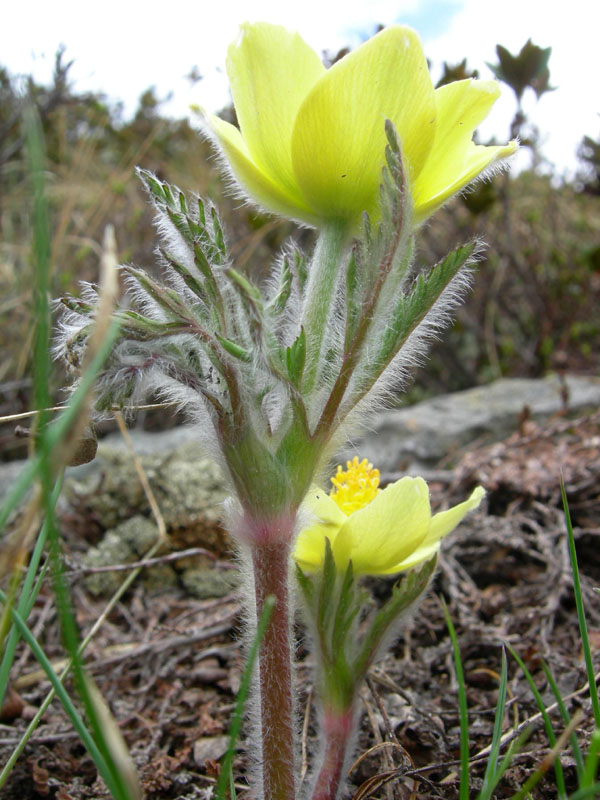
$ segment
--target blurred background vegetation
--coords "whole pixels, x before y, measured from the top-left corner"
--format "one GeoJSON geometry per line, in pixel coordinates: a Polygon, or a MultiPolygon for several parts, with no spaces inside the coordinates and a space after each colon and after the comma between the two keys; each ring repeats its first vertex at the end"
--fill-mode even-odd
{"type": "MultiPolygon", "coordinates": [[[[21,128],[23,104],[33,99],[42,120],[47,150],[47,182],[52,221],[52,297],[77,290],[79,280],[96,280],[103,231],[108,223],[115,227],[120,259],[153,270],[155,239],[152,212],[133,168],[140,165],[185,190],[213,198],[222,212],[236,264],[260,279],[287,237],[294,234],[304,246],[310,246],[312,234],[287,223],[249,210],[228,194],[210,148],[187,121],[163,117],[160,100],[150,88],[141,96],[134,118],[124,119],[120,105],[110,105],[102,95],[75,93],[69,82],[69,66],[62,51],[57,54],[52,84],[46,87],[12,76],[0,65],[0,417],[30,408],[33,311],[30,259],[31,236],[30,191],[21,128]]],[[[539,133],[529,124],[520,104],[524,92],[534,91],[538,99],[551,88],[548,50],[528,42],[516,56],[498,45],[497,62],[489,65],[499,79],[512,88],[518,103],[515,118],[506,122],[507,136],[518,136],[532,154],[531,168],[516,175],[501,174],[448,204],[419,232],[417,261],[428,266],[454,247],[476,236],[488,243],[473,289],[451,330],[434,347],[427,365],[418,371],[408,399],[462,389],[503,376],[540,376],[550,370],[598,374],[600,346],[600,142],[582,136],[580,173],[567,182],[551,173],[539,148],[539,133]]],[[[5,459],[23,455],[23,442],[14,436],[14,423],[0,427],[0,452],[5,459]]],[[[446,66],[439,84],[477,74],[464,62],[446,66]]],[[[53,396],[59,404],[67,377],[62,364],[53,365],[53,396]]],[[[343,52],[329,58],[334,62],[343,52]]]]}

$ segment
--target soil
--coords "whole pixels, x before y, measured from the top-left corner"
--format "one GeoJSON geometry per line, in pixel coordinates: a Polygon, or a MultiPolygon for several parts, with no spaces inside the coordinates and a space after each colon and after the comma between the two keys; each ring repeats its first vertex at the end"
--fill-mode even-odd
{"type": "MultiPolygon", "coordinates": [[[[475,796],[485,770],[485,753],[491,739],[503,648],[513,646],[529,669],[547,706],[555,701],[541,665],[549,665],[571,715],[581,711],[576,733],[584,753],[593,724],[573,594],[564,516],[560,504],[559,475],[561,468],[570,503],[595,670],[600,671],[600,596],[593,591],[600,583],[600,416],[573,420],[555,419],[540,428],[523,419],[520,431],[503,443],[465,451],[452,470],[440,469],[432,488],[433,505],[459,501],[479,482],[488,489],[486,512],[471,516],[446,542],[434,584],[389,654],[373,668],[362,696],[363,710],[355,764],[349,773],[348,796],[359,800],[371,795],[391,800],[458,797],[459,734],[457,688],[441,598],[446,600],[457,632],[466,680],[470,724],[471,796],[475,796]]],[[[242,615],[238,596],[196,601],[177,586],[156,593],[140,583],[120,602],[87,649],[87,667],[118,721],[148,800],[195,800],[211,797],[244,663],[238,637],[242,615]]],[[[108,798],[92,763],[57,702],[52,703],[0,793],[5,800],[108,798]]],[[[548,740],[533,694],[512,655],[507,650],[509,682],[504,732],[531,730],[493,797],[510,798],[549,753],[548,740]]],[[[27,649],[16,657],[11,692],[0,723],[0,764],[6,761],[48,691],[48,682],[27,649]]],[[[63,526],[74,603],[80,631],[84,634],[100,615],[105,603],[89,596],[77,567],[82,558],[81,521],[69,532],[68,519],[63,526]]],[[[29,623],[54,662],[64,657],[52,593],[43,588],[29,623]]],[[[312,697],[310,658],[298,629],[300,708],[312,697]]],[[[314,707],[310,701],[303,734],[303,768],[315,748],[314,707]]],[[[242,741],[234,766],[237,795],[248,798],[246,755],[242,741]]],[[[552,766],[532,793],[533,798],[557,797],[552,766]]],[[[577,786],[572,752],[567,744],[561,756],[567,787],[572,792],[577,786]]],[[[391,580],[368,581],[377,602],[391,590],[391,580]]],[[[550,715],[557,737],[566,727],[555,710],[550,715]]]]}

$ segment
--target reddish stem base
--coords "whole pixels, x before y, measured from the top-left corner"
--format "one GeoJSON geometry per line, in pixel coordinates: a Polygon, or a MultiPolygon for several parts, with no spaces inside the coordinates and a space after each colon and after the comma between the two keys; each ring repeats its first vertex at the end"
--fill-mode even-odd
{"type": "Polygon", "coordinates": [[[348,745],[351,740],[354,728],[354,713],[352,709],[342,711],[326,710],[324,715],[323,724],[324,733],[326,738],[323,763],[317,779],[314,791],[311,800],[336,800],[342,781],[342,773],[347,754],[348,745]]]}
{"type": "Polygon", "coordinates": [[[252,551],[257,617],[261,614],[266,598],[271,595],[276,598],[276,604],[261,644],[259,659],[259,675],[262,745],[263,791],[265,800],[295,800],[294,727],[290,633],[288,573],[291,536],[269,536],[265,530],[263,537],[256,537],[252,551]]]}

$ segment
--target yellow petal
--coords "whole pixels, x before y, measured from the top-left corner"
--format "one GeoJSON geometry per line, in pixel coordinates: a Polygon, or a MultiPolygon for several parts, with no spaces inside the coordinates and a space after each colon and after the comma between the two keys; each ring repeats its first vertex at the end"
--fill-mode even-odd
{"type": "Polygon", "coordinates": [[[307,93],[325,70],[320,58],[298,35],[278,26],[265,23],[249,24],[242,25],[237,40],[228,48],[227,71],[241,133],[254,163],[289,194],[296,196],[297,186],[292,166],[291,151],[292,131],[298,110],[307,93]]]}
{"type": "Polygon", "coordinates": [[[320,568],[323,564],[325,549],[325,537],[333,544],[341,527],[345,522],[347,518],[335,502],[324,490],[313,488],[309,493],[303,504],[304,508],[316,522],[302,530],[297,538],[294,550],[293,557],[302,569],[309,571],[320,568]]]}
{"type": "Polygon", "coordinates": [[[428,531],[430,522],[429,491],[424,479],[406,477],[387,487],[367,506],[349,516],[340,529],[332,546],[334,558],[338,567],[342,569],[351,557],[355,573],[370,574],[384,573],[406,558],[420,546],[428,531]]]}
{"type": "Polygon", "coordinates": [[[273,180],[255,164],[241,135],[239,130],[234,126],[211,114],[205,120],[210,127],[217,141],[225,155],[234,177],[248,194],[258,203],[268,209],[278,214],[311,223],[317,219],[303,201],[299,195],[288,194],[282,185],[273,180]]]}
{"type": "Polygon", "coordinates": [[[414,216],[415,223],[418,224],[423,221],[437,210],[451,197],[462,190],[479,176],[498,162],[507,158],[514,154],[518,148],[518,142],[513,141],[503,146],[478,146],[471,144],[465,159],[462,170],[453,182],[442,189],[437,194],[430,197],[416,208],[414,216]]]}
{"type": "Polygon", "coordinates": [[[456,527],[468,512],[478,507],[485,494],[483,487],[477,487],[467,500],[445,511],[438,513],[432,518],[426,541],[431,542],[439,541],[456,527]]]}
{"type": "Polygon", "coordinates": [[[478,81],[470,79],[448,84],[435,91],[437,118],[434,142],[424,167],[411,187],[417,222],[424,219],[496,161],[506,157],[516,150],[517,144],[513,142],[505,146],[477,146],[472,143],[473,131],[486,116],[501,92],[496,81],[478,81]]]}
{"type": "Polygon", "coordinates": [[[409,174],[414,177],[420,172],[433,142],[435,123],[435,107],[434,92],[420,41],[415,32],[406,27],[394,26],[384,30],[335,64],[316,82],[299,109],[292,139],[292,157],[297,180],[308,203],[324,217],[360,218],[364,210],[372,211],[377,204],[386,142],[384,121],[389,118],[397,128],[409,174]]]}
{"type": "Polygon", "coordinates": [[[446,511],[436,514],[432,519],[427,533],[419,547],[406,558],[387,570],[385,574],[394,574],[411,568],[431,558],[439,549],[441,539],[453,530],[462,520],[468,512],[478,507],[486,491],[481,487],[477,487],[466,501],[446,511]]]}
{"type": "Polygon", "coordinates": [[[404,571],[420,564],[432,558],[439,550],[440,542],[436,541],[435,543],[423,544],[412,553],[408,557],[391,568],[380,573],[391,575],[404,571]]]}

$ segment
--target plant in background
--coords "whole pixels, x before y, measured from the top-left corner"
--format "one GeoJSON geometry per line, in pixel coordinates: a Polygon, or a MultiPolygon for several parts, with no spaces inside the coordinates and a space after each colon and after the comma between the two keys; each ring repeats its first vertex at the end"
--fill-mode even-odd
{"type": "MultiPolygon", "coordinates": [[[[197,197],[191,198],[145,171],[139,171],[156,209],[165,282],[159,282],[140,269],[124,266],[131,297],[113,313],[120,326],[119,337],[98,378],[96,406],[100,412],[133,404],[150,391],[177,402],[197,421],[199,432],[228,475],[232,492],[227,519],[250,575],[249,631],[274,596],[275,603],[258,656],[257,780],[260,794],[270,800],[291,800],[297,795],[296,740],[290,617],[294,551],[300,567],[297,576],[315,634],[325,726],[325,759],[314,796],[333,799],[340,791],[341,767],[348,755],[354,725],[356,689],[400,613],[421,595],[433,571],[439,541],[481,498],[481,489],[459,506],[431,517],[425,481],[407,478],[379,493],[374,474],[358,462],[341,476],[333,499],[312,488],[346,433],[371,414],[403,380],[467,289],[477,244],[460,246],[428,271],[416,274],[411,263],[415,229],[451,196],[516,150],[516,143],[491,147],[474,146],[471,135],[498,95],[497,83],[469,79],[433,89],[419,39],[412,30],[398,25],[385,30],[326,70],[314,52],[297,36],[273,25],[245,25],[229,52],[228,69],[241,130],[209,115],[204,122],[240,192],[266,209],[316,227],[319,239],[310,259],[292,243],[281,254],[266,287],[259,287],[232,265],[217,208],[197,197]],[[355,575],[401,572],[423,562],[424,566],[400,580],[391,600],[374,616],[357,647],[346,646],[363,608],[355,575]],[[346,495],[349,507],[335,501],[346,495]]],[[[95,288],[88,286],[82,299],[67,297],[59,347],[75,372],[82,362],[97,303],[95,288]]]]}
{"type": "MultiPolygon", "coordinates": [[[[515,137],[521,137],[524,125],[527,119],[522,106],[522,99],[525,89],[530,88],[534,91],[538,102],[544,93],[553,91],[555,87],[550,86],[549,60],[553,48],[540,48],[529,39],[516,56],[512,54],[502,45],[497,45],[496,50],[498,58],[498,64],[487,64],[498,80],[502,81],[512,88],[517,101],[517,111],[511,125],[511,135],[515,137]]],[[[535,136],[521,143],[535,148],[535,136]]]]}

